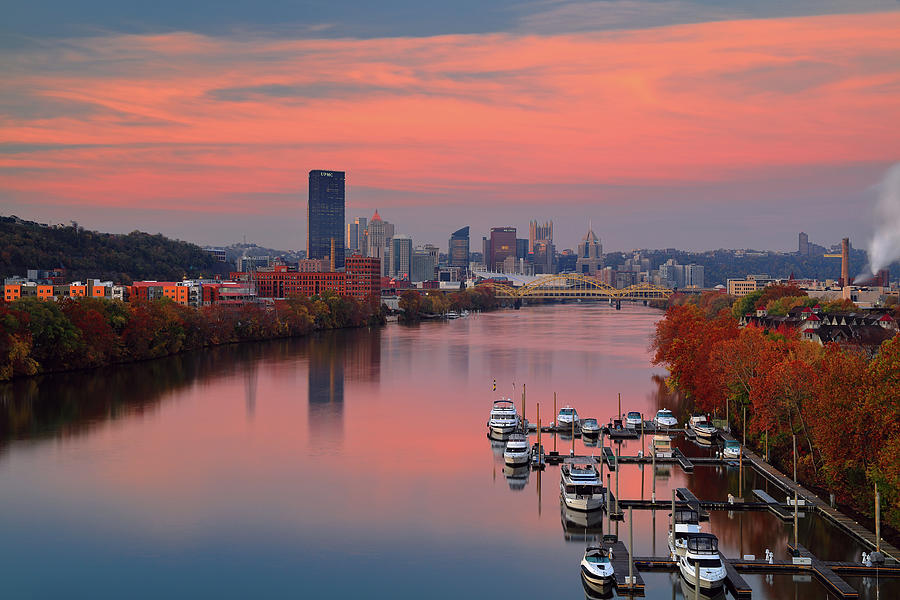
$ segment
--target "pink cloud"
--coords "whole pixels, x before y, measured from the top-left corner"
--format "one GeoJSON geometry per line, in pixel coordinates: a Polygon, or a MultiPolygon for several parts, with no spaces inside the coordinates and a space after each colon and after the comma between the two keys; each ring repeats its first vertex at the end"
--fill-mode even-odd
{"type": "Polygon", "coordinates": [[[794,165],[824,165],[893,160],[899,156],[895,124],[900,122],[900,12],[889,13],[720,22],[611,33],[545,36],[500,34],[363,40],[279,40],[214,38],[185,33],[153,36],[118,36],[69,41],[64,48],[32,50],[0,59],[16,104],[0,116],[0,135],[9,150],[0,155],[0,185],[11,193],[39,194],[63,203],[243,212],[247,204],[228,199],[302,192],[309,168],[345,168],[353,185],[410,192],[448,192],[466,200],[484,186],[554,183],[676,185],[683,182],[723,181],[745,172],[794,165]]]}

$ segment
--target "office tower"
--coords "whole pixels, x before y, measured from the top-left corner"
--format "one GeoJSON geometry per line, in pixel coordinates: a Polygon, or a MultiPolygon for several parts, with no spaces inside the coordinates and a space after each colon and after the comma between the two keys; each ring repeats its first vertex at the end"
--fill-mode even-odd
{"type": "Polygon", "coordinates": [[[355,254],[359,252],[359,225],[355,222],[347,223],[347,232],[346,239],[347,245],[346,249],[348,250],[350,255],[355,254]]]}
{"type": "Polygon", "coordinates": [[[516,238],[516,259],[523,259],[528,258],[528,256],[532,251],[529,247],[529,239],[516,238]]]}
{"type": "Polygon", "coordinates": [[[322,259],[330,255],[333,239],[335,250],[334,262],[336,268],[342,268],[344,264],[345,233],[344,229],[345,217],[345,173],[340,171],[311,170],[309,175],[308,214],[308,233],[307,258],[322,259]]]}
{"type": "Polygon", "coordinates": [[[596,275],[599,269],[602,265],[602,245],[599,239],[589,226],[589,230],[582,240],[578,245],[578,257],[576,261],[576,272],[588,275],[596,275]]]}
{"type": "Polygon", "coordinates": [[[423,248],[417,248],[413,251],[410,282],[431,281],[435,279],[436,255],[431,249],[436,247],[430,246],[426,246],[423,248]]]}
{"type": "MultiPolygon", "coordinates": [[[[534,243],[530,257],[533,262],[535,274],[551,274],[557,272],[556,255],[555,247],[552,242],[545,240],[539,240],[534,243]]],[[[575,268],[575,261],[573,256],[571,270],[575,268]]],[[[564,270],[560,265],[559,270],[564,270]]]]}
{"type": "Polygon", "coordinates": [[[552,243],[553,239],[553,222],[549,221],[542,224],[535,220],[531,220],[529,226],[529,231],[528,252],[530,253],[534,251],[535,242],[544,241],[552,243]]]}
{"type": "Polygon", "coordinates": [[[394,235],[391,241],[390,256],[391,268],[390,277],[409,279],[411,273],[412,253],[412,240],[409,235],[394,235]]]}
{"type": "Polygon", "coordinates": [[[366,231],[368,219],[364,217],[357,217],[352,222],[347,225],[347,249],[353,253],[357,253],[364,256],[366,255],[366,231]]]}
{"type": "Polygon", "coordinates": [[[482,250],[482,263],[484,266],[485,270],[490,271],[491,266],[491,246],[490,239],[484,236],[482,239],[483,252],[482,250]]]}
{"type": "Polygon", "coordinates": [[[452,233],[449,240],[448,255],[449,253],[449,263],[451,267],[468,268],[469,262],[469,227],[467,226],[452,233]]]}
{"type": "Polygon", "coordinates": [[[496,227],[490,229],[490,249],[489,270],[500,270],[505,259],[510,256],[516,257],[516,228],[512,227],[496,227]]]}
{"type": "Polygon", "coordinates": [[[376,209],[376,210],[366,229],[366,244],[367,256],[386,259],[385,250],[394,234],[395,229],[393,224],[387,221],[383,220],[376,209]]]}
{"type": "Polygon", "coordinates": [[[800,232],[798,238],[798,254],[804,256],[808,256],[810,253],[809,241],[808,236],[805,232],[800,232]]]}
{"type": "Polygon", "coordinates": [[[704,287],[704,269],[703,265],[692,264],[684,266],[684,286],[689,287],[694,286],[700,288],[704,287]]]}

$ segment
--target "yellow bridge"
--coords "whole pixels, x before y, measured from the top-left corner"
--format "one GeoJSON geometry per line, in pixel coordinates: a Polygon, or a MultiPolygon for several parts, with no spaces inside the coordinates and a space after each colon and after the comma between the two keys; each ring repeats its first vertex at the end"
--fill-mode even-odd
{"type": "Polygon", "coordinates": [[[631,300],[666,299],[674,292],[670,289],[650,284],[637,284],[622,289],[618,289],[592,278],[574,273],[547,275],[539,278],[525,285],[518,287],[493,281],[482,281],[478,286],[490,287],[498,298],[529,299],[565,299],[569,298],[631,300]]]}

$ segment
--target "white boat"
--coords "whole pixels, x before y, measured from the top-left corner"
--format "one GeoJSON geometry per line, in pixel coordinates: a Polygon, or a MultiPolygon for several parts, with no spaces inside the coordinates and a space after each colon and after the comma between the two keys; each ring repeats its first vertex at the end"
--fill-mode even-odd
{"type": "Polygon", "coordinates": [[[654,420],[654,422],[657,428],[666,428],[677,427],[678,423],[677,419],[670,410],[664,408],[657,411],[654,420]]]}
{"type": "Polygon", "coordinates": [[[566,432],[571,432],[573,424],[573,421],[576,429],[580,426],[580,421],[576,410],[572,407],[567,405],[559,410],[557,417],[556,425],[557,429],[566,432]]]}
{"type": "Polygon", "coordinates": [[[488,424],[491,434],[498,436],[507,435],[513,432],[518,425],[518,415],[514,403],[509,399],[501,399],[495,401],[491,410],[488,424]]]}
{"type": "Polygon", "coordinates": [[[563,464],[561,468],[560,495],[566,506],[575,510],[588,511],[597,510],[603,507],[605,495],[603,486],[595,464],[581,461],[574,461],[563,464]]]}
{"type": "Polygon", "coordinates": [[[589,547],[585,549],[584,557],[581,562],[581,571],[584,582],[593,589],[602,593],[609,589],[612,583],[614,572],[608,553],[607,549],[603,547],[589,547]]]}
{"type": "Polygon", "coordinates": [[[599,436],[600,432],[600,428],[599,424],[595,418],[585,418],[581,423],[581,431],[583,436],[599,436]]]}
{"type": "Polygon", "coordinates": [[[710,442],[716,433],[716,429],[707,419],[705,415],[694,415],[690,417],[689,426],[694,432],[698,438],[710,442]]]}
{"type": "Polygon", "coordinates": [[[701,533],[701,528],[699,524],[699,515],[697,511],[690,508],[676,508],[674,516],[674,534],[670,531],[668,535],[668,544],[670,552],[670,556],[675,560],[686,553],[688,536],[701,533]]]}
{"type": "Polygon", "coordinates": [[[529,464],[531,456],[531,452],[528,440],[524,434],[518,433],[514,433],[508,438],[506,448],[504,454],[504,461],[507,466],[524,466],[529,464]]]}
{"type": "Polygon", "coordinates": [[[725,458],[736,459],[740,457],[741,451],[741,443],[737,440],[725,440],[724,447],[722,453],[725,458]]]}
{"type": "Polygon", "coordinates": [[[685,554],[678,557],[677,561],[682,576],[687,583],[702,590],[715,590],[722,587],[726,576],[726,571],[718,551],[718,541],[716,535],[705,533],[688,534],[685,554]],[[695,568],[699,563],[699,581],[695,577],[695,568]]]}
{"type": "Polygon", "coordinates": [[[654,436],[651,442],[651,451],[656,458],[671,458],[673,455],[673,450],[671,440],[671,438],[665,435],[654,435],[654,436]]]}
{"type": "Polygon", "coordinates": [[[625,426],[630,429],[639,429],[642,425],[643,419],[641,413],[637,411],[631,411],[626,414],[625,426]]]}

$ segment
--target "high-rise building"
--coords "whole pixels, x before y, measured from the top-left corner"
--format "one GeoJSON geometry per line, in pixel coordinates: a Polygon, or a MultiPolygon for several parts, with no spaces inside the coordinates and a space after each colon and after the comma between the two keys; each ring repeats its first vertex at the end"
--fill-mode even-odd
{"type": "Polygon", "coordinates": [[[430,248],[435,248],[427,246],[424,248],[417,248],[413,251],[410,278],[410,282],[431,281],[435,279],[436,255],[430,248]]]}
{"type": "Polygon", "coordinates": [[[448,255],[449,253],[449,265],[452,267],[458,267],[464,269],[468,268],[469,262],[469,227],[466,226],[452,233],[449,240],[448,255]]]}
{"type": "Polygon", "coordinates": [[[355,222],[347,223],[347,230],[346,241],[347,245],[346,249],[350,255],[354,254],[359,252],[359,225],[355,222]]]}
{"type": "Polygon", "coordinates": [[[339,171],[311,170],[309,175],[308,212],[308,233],[307,258],[322,259],[331,255],[332,244],[334,248],[333,261],[337,269],[344,266],[345,233],[344,229],[345,217],[345,172],[339,171]]]}
{"type": "Polygon", "coordinates": [[[529,248],[529,239],[517,238],[516,241],[516,259],[527,259],[531,251],[529,248]]]}
{"type": "Polygon", "coordinates": [[[486,270],[490,270],[491,266],[491,243],[489,237],[483,237],[482,240],[483,251],[482,252],[482,260],[481,262],[486,270]]]}
{"type": "Polygon", "coordinates": [[[529,226],[529,233],[528,252],[530,253],[534,251],[535,243],[539,241],[544,241],[552,243],[553,239],[553,222],[549,221],[542,224],[535,220],[531,220],[529,226]]]}
{"type": "Polygon", "coordinates": [[[589,226],[589,230],[582,240],[578,245],[577,251],[578,257],[576,261],[576,272],[588,275],[596,275],[601,266],[603,261],[602,250],[602,245],[599,239],[589,226]]]}
{"type": "MultiPolygon", "coordinates": [[[[553,243],[546,240],[539,240],[534,243],[530,257],[534,265],[534,270],[536,274],[550,274],[556,272],[555,257],[555,247],[553,243]]],[[[574,269],[575,265],[573,260],[572,268],[574,269]]]]}
{"type": "Polygon", "coordinates": [[[798,238],[798,254],[802,256],[808,256],[810,253],[810,248],[808,235],[804,232],[800,232],[798,238]]]}
{"type": "Polygon", "coordinates": [[[704,266],[695,264],[684,265],[684,285],[687,287],[692,287],[704,288],[704,266]]]}
{"type": "Polygon", "coordinates": [[[391,240],[390,259],[391,264],[390,277],[399,278],[409,279],[411,274],[412,258],[412,240],[409,235],[394,235],[391,240]]]}
{"type": "Polygon", "coordinates": [[[383,258],[382,263],[386,275],[389,271],[390,265],[387,260],[387,249],[394,234],[395,229],[393,224],[387,221],[383,220],[376,209],[372,218],[368,223],[365,235],[366,239],[365,244],[368,257],[383,258]]]}
{"type": "Polygon", "coordinates": [[[368,219],[364,217],[357,217],[352,222],[347,225],[347,249],[353,253],[357,253],[363,256],[367,255],[366,240],[366,231],[368,219]]]}
{"type": "Polygon", "coordinates": [[[505,259],[510,256],[516,257],[517,242],[516,244],[516,228],[512,227],[496,227],[490,229],[490,256],[488,268],[491,270],[500,270],[505,259]]]}

